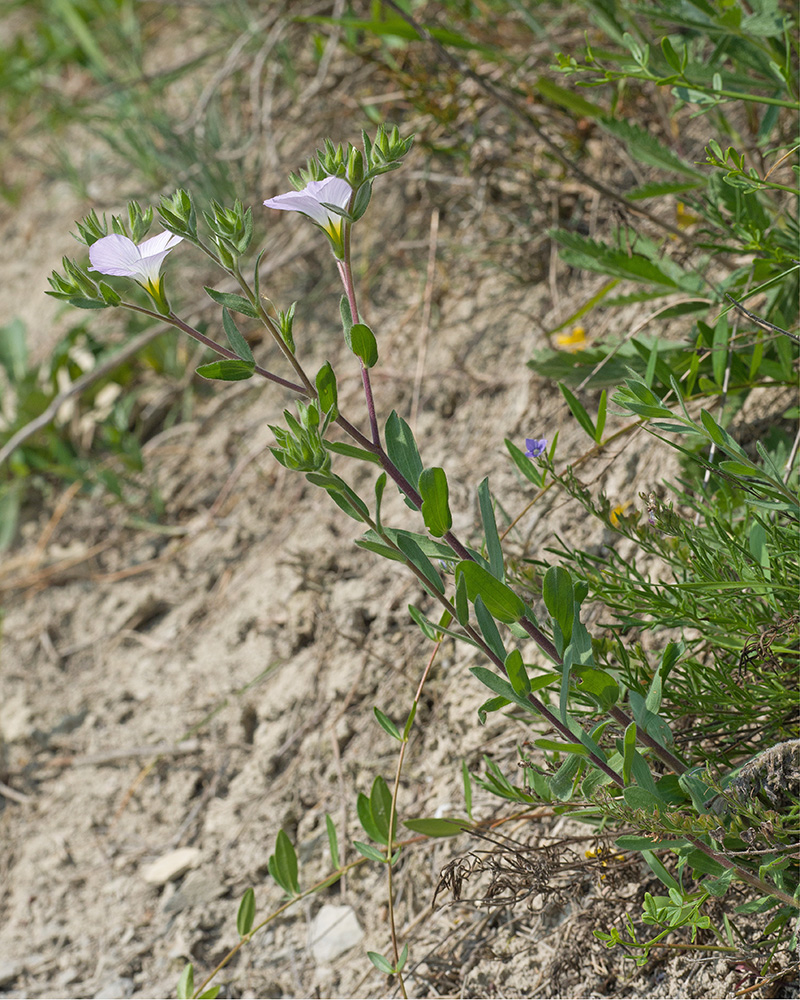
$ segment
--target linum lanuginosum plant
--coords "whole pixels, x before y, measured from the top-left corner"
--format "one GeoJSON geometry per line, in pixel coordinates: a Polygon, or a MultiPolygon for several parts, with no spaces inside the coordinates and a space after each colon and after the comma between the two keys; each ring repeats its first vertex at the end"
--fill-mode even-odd
{"type": "MultiPolygon", "coordinates": [[[[112,235],[94,213],[78,225],[80,237],[89,247],[94,272],[135,279],[156,308],[126,298],[104,281],[95,282],[83,266],[65,258],[63,274],[53,274],[51,294],[84,308],[130,308],[179,329],[221,357],[197,369],[204,378],[233,381],[259,376],[297,397],[297,416],[285,410],[285,426],[275,426],[274,458],[324,490],[345,514],[368,528],[359,545],[405,566],[442,610],[437,622],[412,607],[412,617],[434,642],[449,634],[480,649],[490,665],[470,669],[494,694],[483,710],[512,705],[545,722],[561,739],[538,742],[564,759],[557,771],[543,778],[543,793],[565,802],[582,774],[609,808],[644,834],[636,846],[675,893],[675,882],[650,849],[659,838],[720,896],[733,879],[748,884],[776,906],[794,907],[794,885],[781,869],[771,883],[750,860],[730,855],[711,838],[722,821],[703,808],[708,789],[673,751],[670,727],[659,714],[661,682],[676,652],[669,646],[646,699],[632,705],[634,718],[623,708],[620,688],[612,673],[596,668],[590,636],[579,615],[586,590],[564,568],[551,566],[544,575],[544,599],[552,621],[541,624],[525,601],[506,583],[504,559],[487,480],[477,488],[484,532],[480,549],[469,546],[453,533],[447,477],[443,468],[425,466],[408,424],[394,411],[380,428],[369,372],[378,362],[378,338],[361,320],[351,266],[352,229],[367,211],[376,177],[399,167],[413,140],[381,126],[373,141],[363,135],[363,149],[335,147],[329,140],[293,181],[297,191],[266,200],[267,207],[302,213],[323,231],[331,246],[344,289],[339,310],[345,341],[357,362],[363,387],[368,428],[363,430],[339,411],[336,373],[327,361],[314,375],[306,370],[295,347],[294,308],[272,315],[265,310],[259,279],[260,251],[248,282],[241,267],[253,236],[252,210],[238,201],[229,209],[213,202],[201,228],[191,196],[181,189],[161,202],[158,213],[166,232],[142,243],[153,221],[152,210],[129,204],[127,225],[119,217],[112,218],[112,235]],[[222,308],[221,324],[228,346],[190,326],[171,309],[160,269],[165,257],[181,240],[201,250],[238,284],[239,293],[205,290],[222,308]],[[289,371],[283,375],[259,366],[233,318],[233,312],[260,322],[277,345],[289,371]],[[391,478],[409,507],[420,512],[424,532],[395,529],[382,522],[381,500],[391,478]],[[333,466],[339,455],[377,466],[372,504],[359,495],[333,466]],[[532,678],[518,648],[506,649],[508,640],[535,641],[550,666],[532,678]],[[606,717],[587,732],[570,706],[576,691],[606,717]],[[547,705],[545,687],[556,687],[557,708],[547,705]],[[611,742],[605,734],[613,722],[625,735],[611,742]],[[330,436],[334,426],[351,439],[347,444],[330,436]],[[453,569],[452,577],[440,574],[437,562],[453,569]]],[[[391,867],[397,856],[396,780],[393,794],[379,775],[368,796],[359,795],[358,816],[376,846],[355,842],[361,855],[391,867]]],[[[269,868],[290,899],[300,898],[296,856],[287,836],[281,832],[269,868]]],[[[370,954],[378,969],[397,976],[402,993],[406,948],[401,949],[392,927],[393,960],[370,954]]],[[[402,732],[378,709],[377,722],[404,748],[414,722],[416,699],[402,732]]],[[[408,820],[406,826],[426,834],[458,833],[464,823],[408,820]]],[[[254,903],[249,895],[239,911],[242,939],[253,934],[254,903]]],[[[552,462],[544,439],[528,439],[528,454],[552,462]]],[[[334,867],[338,869],[335,832],[328,823],[334,867]]],[[[182,979],[181,994],[193,993],[189,970],[182,979]]]]}

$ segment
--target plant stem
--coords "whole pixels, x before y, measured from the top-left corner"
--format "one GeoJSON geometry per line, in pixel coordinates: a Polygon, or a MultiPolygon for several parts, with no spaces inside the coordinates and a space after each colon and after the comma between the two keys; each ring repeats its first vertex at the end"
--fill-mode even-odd
{"type": "MultiPolygon", "coordinates": [[[[350,261],[350,235],[351,223],[345,223],[343,244],[344,248],[344,259],[337,261],[337,266],[344,286],[348,301],[352,321],[354,325],[360,322],[355,290],[350,261]]],[[[377,421],[376,412],[370,378],[368,369],[361,358],[359,358],[366,403],[372,436],[373,443],[380,446],[380,434],[377,421]]]]}
{"type": "MultiPolygon", "coordinates": [[[[122,306],[153,318],[179,329],[198,342],[211,349],[223,357],[233,360],[241,360],[233,351],[229,350],[184,322],[173,313],[165,316],[146,308],[132,303],[124,302],[122,306]]],[[[302,386],[285,379],[257,365],[254,368],[254,373],[289,390],[304,396],[308,395],[307,389],[302,386]]]]}
{"type": "MultiPolygon", "coordinates": [[[[636,735],[638,741],[652,750],[661,761],[677,774],[684,774],[688,768],[679,759],[663,746],[641,727],[637,724],[636,735]]],[[[616,705],[607,711],[615,721],[626,730],[633,720],[620,706],[616,705]]]]}

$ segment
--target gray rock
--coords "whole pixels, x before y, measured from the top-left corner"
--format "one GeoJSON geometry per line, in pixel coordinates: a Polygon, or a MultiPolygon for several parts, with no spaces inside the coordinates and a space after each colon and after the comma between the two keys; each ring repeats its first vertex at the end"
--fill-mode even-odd
{"type": "Polygon", "coordinates": [[[169,852],[150,864],[144,866],[141,870],[142,878],[149,884],[158,886],[163,885],[179,877],[191,868],[196,867],[201,857],[201,850],[188,847],[174,850],[169,852]]]}
{"type": "Polygon", "coordinates": [[[309,949],[318,965],[330,962],[360,942],[365,935],[351,906],[324,904],[312,920],[309,929],[309,949]]]}

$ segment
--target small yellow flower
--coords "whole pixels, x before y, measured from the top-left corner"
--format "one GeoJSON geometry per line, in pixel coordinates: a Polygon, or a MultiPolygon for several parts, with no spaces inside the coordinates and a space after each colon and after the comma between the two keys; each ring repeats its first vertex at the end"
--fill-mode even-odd
{"type": "Polygon", "coordinates": [[[687,211],[683,202],[678,201],[676,207],[676,218],[677,224],[680,229],[687,229],[692,225],[700,221],[700,218],[687,211]]]}
{"type": "Polygon", "coordinates": [[[631,506],[631,501],[627,501],[616,506],[612,511],[610,515],[610,522],[612,526],[616,528],[619,527],[620,518],[625,512],[627,508],[631,506]]]}
{"type": "Polygon", "coordinates": [[[586,336],[585,329],[579,325],[574,327],[569,334],[561,334],[555,339],[558,346],[562,347],[569,351],[577,351],[586,345],[586,336]]]}

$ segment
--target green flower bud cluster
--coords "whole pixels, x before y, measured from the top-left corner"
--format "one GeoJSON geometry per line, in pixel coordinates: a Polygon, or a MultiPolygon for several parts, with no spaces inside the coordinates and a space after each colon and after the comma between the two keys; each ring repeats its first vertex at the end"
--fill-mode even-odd
{"type": "Polygon", "coordinates": [[[287,428],[271,425],[278,446],[270,449],[277,460],[288,469],[305,472],[329,472],[331,460],[322,437],[328,422],[320,429],[320,413],[316,402],[306,403],[298,400],[297,405],[299,419],[295,418],[288,410],[284,411],[287,428]]]}

